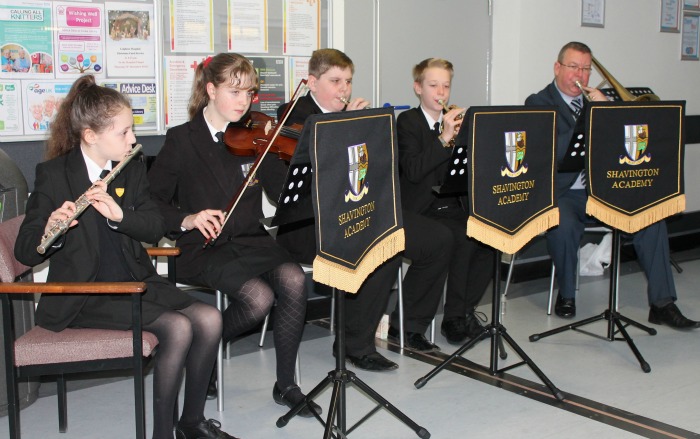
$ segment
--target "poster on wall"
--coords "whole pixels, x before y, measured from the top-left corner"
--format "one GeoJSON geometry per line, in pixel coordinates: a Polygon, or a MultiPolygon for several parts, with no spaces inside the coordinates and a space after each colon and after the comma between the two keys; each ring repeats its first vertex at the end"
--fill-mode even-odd
{"type": "Polygon", "coordinates": [[[54,6],[55,42],[55,52],[56,66],[55,70],[57,78],[68,77],[76,77],[89,72],[98,76],[104,75],[104,6],[99,4],[71,3],[56,2],[54,6]]]}
{"type": "Polygon", "coordinates": [[[164,73],[164,81],[163,90],[165,114],[165,127],[171,127],[176,126],[188,121],[189,118],[187,109],[191,92],[196,66],[205,59],[205,56],[189,55],[191,56],[165,56],[163,69],[164,73]]]}
{"type": "Polygon", "coordinates": [[[171,34],[170,48],[172,52],[214,52],[214,44],[213,7],[212,0],[171,0],[169,10],[170,36],[171,34]]]}
{"type": "Polygon", "coordinates": [[[51,29],[52,23],[51,2],[41,1],[5,1],[0,6],[0,49],[2,54],[0,74],[0,78],[14,78],[18,79],[37,78],[53,78],[54,65],[52,45],[52,34],[51,29]]]}
{"type": "Polygon", "coordinates": [[[119,3],[109,2],[105,4],[107,23],[106,51],[109,55],[107,59],[107,76],[112,77],[155,77],[155,47],[157,38],[153,38],[154,16],[153,4],[119,3]]]}
{"type": "Polygon", "coordinates": [[[284,0],[284,21],[283,25],[284,29],[283,54],[288,55],[295,55],[310,56],[312,52],[320,47],[320,1],[312,0],[284,0]]]}
{"type": "Polygon", "coordinates": [[[289,57],[289,83],[291,86],[289,89],[288,97],[290,100],[294,92],[301,81],[308,78],[308,66],[310,57],[289,57]]]}
{"type": "Polygon", "coordinates": [[[47,132],[51,123],[55,117],[58,109],[62,101],[68,93],[72,85],[72,82],[62,81],[41,81],[21,80],[22,96],[22,108],[24,116],[24,135],[34,135],[43,134],[47,132]]]}
{"type": "Polygon", "coordinates": [[[21,105],[20,82],[11,80],[0,80],[0,136],[22,135],[23,131],[21,105]]]}
{"type": "Polygon", "coordinates": [[[228,51],[243,53],[268,53],[268,4],[267,0],[229,0],[228,12],[229,20],[229,26],[228,51]]]}
{"type": "Polygon", "coordinates": [[[286,63],[284,57],[248,57],[256,71],[259,79],[259,90],[251,105],[252,111],[259,111],[271,117],[276,118],[278,107],[286,102],[286,63]]]}
{"type": "Polygon", "coordinates": [[[134,131],[154,130],[157,129],[157,85],[152,79],[134,79],[101,81],[99,85],[114,89],[127,96],[130,102],[134,121],[134,131]]]}

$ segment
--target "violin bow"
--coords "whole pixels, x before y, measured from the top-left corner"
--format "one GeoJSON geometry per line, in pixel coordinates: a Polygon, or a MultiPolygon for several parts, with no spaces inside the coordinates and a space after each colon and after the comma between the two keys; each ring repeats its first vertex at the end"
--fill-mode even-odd
{"type": "MultiPolygon", "coordinates": [[[[296,89],[291,99],[270,140],[262,153],[258,155],[248,172],[243,182],[239,187],[226,208],[224,220],[221,227],[222,232],[232,215],[234,210],[244,194],[251,180],[253,179],[258,168],[274,143],[281,131],[289,116],[292,112],[298,100],[301,96],[306,94],[309,90],[306,79],[302,79],[296,89]]],[[[203,245],[203,249],[213,244],[221,232],[217,236],[208,238],[203,245]]]]}

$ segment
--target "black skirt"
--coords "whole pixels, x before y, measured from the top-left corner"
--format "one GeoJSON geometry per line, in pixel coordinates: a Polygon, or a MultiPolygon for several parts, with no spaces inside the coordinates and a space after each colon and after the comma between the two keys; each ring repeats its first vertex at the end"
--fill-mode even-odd
{"type": "MultiPolygon", "coordinates": [[[[90,296],[74,320],[70,323],[69,327],[82,328],[115,329],[124,330],[132,328],[132,297],[128,293],[118,295],[96,295],[90,296]]],[[[157,274],[143,281],[147,283],[147,290],[142,296],[142,324],[146,325],[156,320],[163,312],[171,310],[181,310],[198,301],[157,274]]]]}
{"type": "Polygon", "coordinates": [[[203,269],[194,276],[185,278],[178,277],[178,282],[190,285],[207,287],[219,290],[225,293],[232,293],[238,291],[244,283],[285,263],[294,262],[288,252],[278,245],[266,246],[254,246],[243,245],[239,243],[228,242],[208,249],[200,256],[205,259],[202,263],[203,269]]]}

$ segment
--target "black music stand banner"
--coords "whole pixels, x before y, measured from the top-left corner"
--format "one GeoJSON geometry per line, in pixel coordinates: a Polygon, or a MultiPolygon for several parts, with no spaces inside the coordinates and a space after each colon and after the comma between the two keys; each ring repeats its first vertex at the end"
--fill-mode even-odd
{"type": "Polygon", "coordinates": [[[317,255],[313,264],[313,280],[355,294],[366,278],[380,265],[404,249],[404,238],[399,193],[397,145],[393,107],[309,116],[306,122],[300,143],[308,136],[308,149],[313,169],[312,200],[316,221],[317,255]]]}
{"type": "Polygon", "coordinates": [[[585,211],[606,224],[628,233],[632,233],[685,209],[684,180],[684,126],[685,101],[657,101],[653,102],[591,102],[588,108],[586,131],[588,150],[586,169],[589,197],[585,211]]]}
{"type": "MultiPolygon", "coordinates": [[[[471,166],[468,192],[470,204],[470,214],[467,225],[467,235],[505,253],[514,254],[535,236],[559,224],[559,215],[554,188],[554,177],[556,170],[556,109],[548,107],[511,106],[507,107],[473,107],[469,109],[466,119],[468,133],[466,137],[471,166]]],[[[457,148],[460,139],[464,139],[460,132],[457,148]]]]}

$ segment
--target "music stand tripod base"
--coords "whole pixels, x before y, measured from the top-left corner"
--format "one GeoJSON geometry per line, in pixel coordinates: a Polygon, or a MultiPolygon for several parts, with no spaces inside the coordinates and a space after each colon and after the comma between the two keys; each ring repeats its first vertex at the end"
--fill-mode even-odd
{"type": "Polygon", "coordinates": [[[499,374],[524,364],[528,365],[531,369],[550,390],[554,397],[561,402],[566,396],[551,382],[508,333],[500,321],[501,298],[500,291],[500,267],[501,251],[495,251],[494,268],[493,293],[491,323],[485,327],[481,335],[468,341],[449,357],[423,377],[417,380],[414,384],[416,388],[420,389],[438,373],[470,348],[488,336],[491,338],[491,344],[489,372],[493,375],[499,374]],[[498,363],[498,351],[503,339],[512,347],[523,361],[499,370],[498,363]]]}
{"type": "Polygon", "coordinates": [[[314,416],[325,428],[323,439],[340,438],[346,438],[349,434],[383,407],[410,428],[422,439],[427,439],[431,436],[427,429],[418,425],[356,376],[354,372],[348,371],[345,367],[345,329],[344,324],[345,316],[344,297],[345,293],[335,288],[336,316],[336,345],[337,349],[336,358],[336,368],[329,373],[305,398],[289,410],[287,414],[279,418],[276,423],[277,428],[282,428],[310,401],[317,397],[324,390],[332,384],[333,389],[326,422],[312,409],[314,416]],[[358,387],[360,391],[378,404],[350,428],[346,429],[346,386],[350,383],[358,387]]]}
{"type": "Polygon", "coordinates": [[[648,327],[626,317],[615,310],[618,292],[619,280],[620,238],[620,231],[613,228],[613,243],[612,254],[614,259],[611,266],[609,304],[608,309],[598,315],[573,323],[541,333],[531,335],[528,340],[535,342],[543,338],[569,330],[573,330],[597,337],[606,339],[608,341],[626,341],[629,347],[637,359],[643,372],[649,373],[651,369],[650,365],[645,360],[631,338],[626,330],[626,326],[633,326],[642,330],[653,336],[657,333],[656,329],[648,327]],[[608,323],[606,337],[600,337],[594,334],[589,333],[577,328],[605,319],[608,323]],[[616,338],[615,326],[623,338],[616,338]]]}

